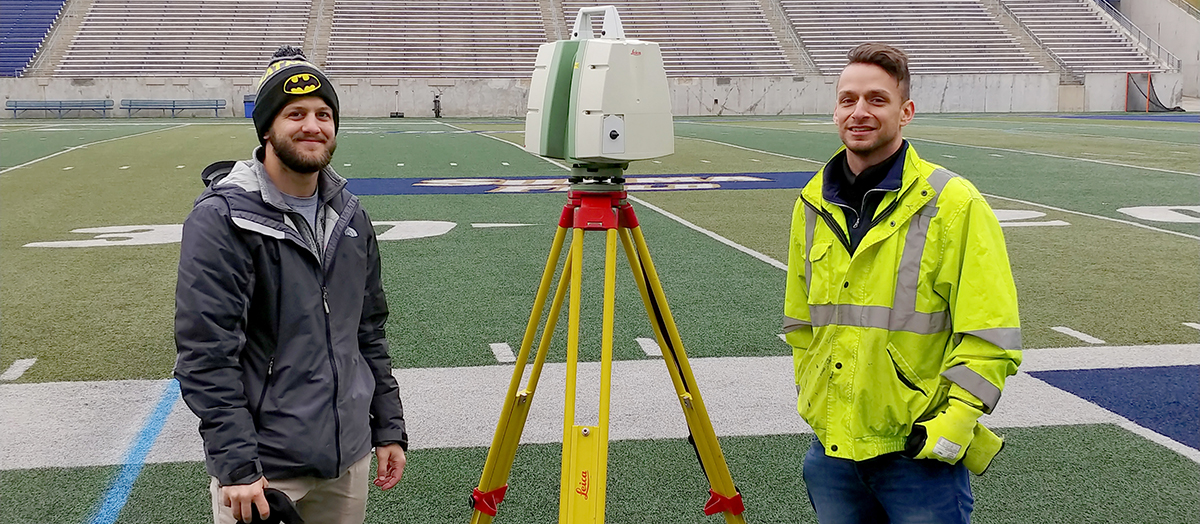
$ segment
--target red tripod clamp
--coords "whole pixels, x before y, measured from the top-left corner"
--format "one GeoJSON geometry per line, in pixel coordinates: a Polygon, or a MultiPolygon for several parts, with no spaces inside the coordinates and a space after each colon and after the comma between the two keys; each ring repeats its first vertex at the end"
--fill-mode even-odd
{"type": "Polygon", "coordinates": [[[479,511],[490,516],[496,516],[499,503],[503,500],[508,486],[506,484],[494,490],[485,493],[476,488],[473,491],[470,501],[470,506],[479,511]]]}
{"type": "Polygon", "coordinates": [[[632,207],[627,201],[627,192],[623,190],[598,191],[577,190],[573,189],[568,192],[568,202],[564,207],[559,223],[560,227],[590,230],[603,230],[620,228],[633,228],[639,226],[632,207]]]}
{"type": "Polygon", "coordinates": [[[734,515],[739,515],[744,512],[744,507],[741,494],[737,493],[731,497],[725,497],[710,489],[710,498],[706,503],[704,507],[704,515],[711,515],[727,511],[734,515]]]}

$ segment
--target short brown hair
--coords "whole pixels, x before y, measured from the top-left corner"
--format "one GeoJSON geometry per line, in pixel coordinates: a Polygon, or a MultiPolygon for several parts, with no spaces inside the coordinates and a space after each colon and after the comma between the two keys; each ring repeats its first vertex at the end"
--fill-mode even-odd
{"type": "Polygon", "coordinates": [[[908,56],[902,50],[886,44],[876,43],[864,43],[850,50],[847,55],[848,64],[863,63],[876,65],[881,68],[897,81],[900,87],[903,100],[908,100],[910,96],[910,76],[908,68],[908,56]]]}

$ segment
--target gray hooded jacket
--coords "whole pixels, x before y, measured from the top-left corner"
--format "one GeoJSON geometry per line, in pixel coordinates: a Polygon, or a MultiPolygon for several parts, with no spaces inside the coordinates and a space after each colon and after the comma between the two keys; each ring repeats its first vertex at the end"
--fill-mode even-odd
{"type": "Polygon", "coordinates": [[[389,312],[380,278],[380,255],[371,222],[355,196],[345,190],[346,181],[327,166],[319,175],[320,206],[316,236],[305,220],[286,205],[258,159],[235,163],[228,175],[213,182],[197,200],[184,225],[176,295],[176,376],[184,400],[200,420],[208,473],[222,485],[250,483],[263,476],[273,479],[305,476],[335,478],[377,445],[396,443],[408,448],[403,411],[383,329],[389,312]]]}

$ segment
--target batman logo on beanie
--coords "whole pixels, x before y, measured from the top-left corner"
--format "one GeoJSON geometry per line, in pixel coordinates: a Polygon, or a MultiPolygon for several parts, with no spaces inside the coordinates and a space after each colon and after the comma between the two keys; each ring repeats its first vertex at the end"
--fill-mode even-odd
{"type": "Polygon", "coordinates": [[[256,130],[261,144],[265,144],[265,136],[276,116],[283,107],[295,98],[314,96],[324,99],[331,109],[336,133],[339,121],[339,107],[338,98],[333,85],[319,68],[308,61],[300,49],[290,46],[282,46],[274,54],[270,63],[260,81],[252,114],[256,130]]]}
{"type": "Polygon", "coordinates": [[[315,75],[308,73],[301,73],[290,76],[284,83],[282,87],[284,93],[295,95],[302,95],[310,93],[317,90],[321,87],[321,82],[315,75]]]}

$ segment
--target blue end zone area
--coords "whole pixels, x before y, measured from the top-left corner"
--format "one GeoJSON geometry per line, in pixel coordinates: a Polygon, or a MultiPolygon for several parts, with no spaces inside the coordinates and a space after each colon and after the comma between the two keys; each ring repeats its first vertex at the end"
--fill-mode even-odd
{"type": "Polygon", "coordinates": [[[1150,113],[1116,114],[1080,115],[1052,115],[1057,118],[1086,119],[1137,121],[1171,122],[1190,123],[1200,123],[1200,114],[1185,114],[1177,113],[1150,113]]]}
{"type": "Polygon", "coordinates": [[[1200,366],[1173,366],[1167,367],[1126,368],[1032,372],[1032,376],[1101,406],[1143,426],[1193,448],[1200,448],[1200,389],[1197,385],[1200,378],[1200,366]]]}
{"type": "MultiPolygon", "coordinates": [[[[488,194],[563,192],[569,188],[568,178],[528,177],[511,177],[507,178],[357,178],[348,180],[348,189],[358,195],[488,194]]],[[[814,176],[816,172],[776,172],[770,173],[707,174],[699,175],[655,175],[633,176],[626,178],[626,190],[631,192],[659,190],[768,189],[786,189],[802,187],[814,176]]]]}

